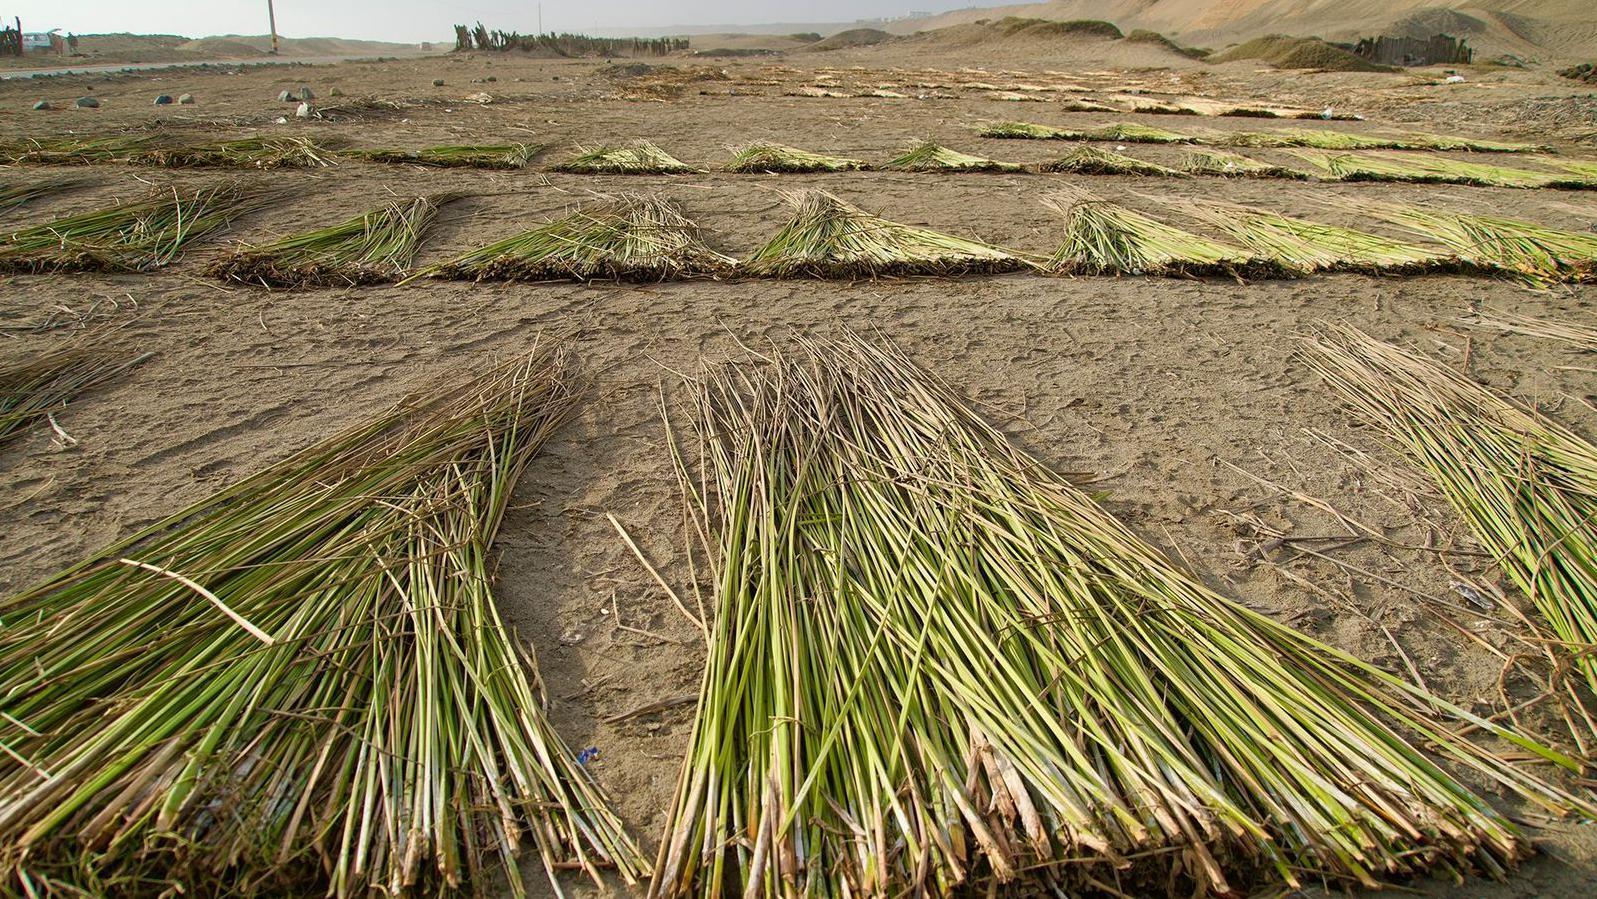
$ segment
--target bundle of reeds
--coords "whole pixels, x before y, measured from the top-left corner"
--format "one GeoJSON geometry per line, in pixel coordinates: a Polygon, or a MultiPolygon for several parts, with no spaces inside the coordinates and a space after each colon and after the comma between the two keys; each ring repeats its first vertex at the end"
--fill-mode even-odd
{"type": "Polygon", "coordinates": [[[1184,177],[1184,173],[1155,163],[1142,160],[1112,151],[1090,146],[1083,146],[1063,158],[1042,165],[1039,170],[1043,172],[1094,175],[1111,175],[1184,177]]]}
{"type": "Polygon", "coordinates": [[[1550,153],[1554,149],[1548,145],[1498,141],[1419,132],[1414,132],[1395,139],[1408,146],[1438,151],[1456,151],[1490,153],[1550,153]]]}
{"type": "Polygon", "coordinates": [[[1447,266],[1450,261],[1446,254],[1363,231],[1320,223],[1244,206],[1215,202],[1193,202],[1187,207],[1197,216],[1220,231],[1250,253],[1279,265],[1287,271],[1302,274],[1325,271],[1396,272],[1418,272],[1447,266]]]}
{"type": "Polygon", "coordinates": [[[0,144],[0,161],[9,164],[73,165],[125,162],[147,149],[154,140],[150,135],[113,135],[104,137],[90,138],[71,137],[52,139],[33,138],[0,144]]]}
{"type": "Polygon", "coordinates": [[[1553,174],[1418,154],[1360,153],[1326,153],[1297,150],[1296,155],[1312,163],[1326,172],[1328,177],[1343,181],[1443,183],[1520,188],[1544,188],[1554,186],[1562,180],[1553,174]]]}
{"type": "Polygon", "coordinates": [[[1496,216],[1428,210],[1382,203],[1361,203],[1357,207],[1361,212],[1379,217],[1446,246],[1459,260],[1485,270],[1506,273],[1536,287],[1561,282],[1588,282],[1597,279],[1597,234],[1552,228],[1521,220],[1496,216]]]}
{"type": "Polygon", "coordinates": [[[1492,328],[1500,331],[1568,343],[1589,351],[1597,351],[1597,324],[1591,324],[1584,321],[1540,318],[1506,310],[1484,310],[1469,323],[1479,326],[1492,328]]]}
{"type": "Polygon", "coordinates": [[[1414,686],[1213,592],[1077,489],[1013,446],[949,388],[895,350],[850,335],[840,341],[800,340],[797,352],[763,351],[764,365],[719,365],[691,383],[703,472],[680,463],[692,533],[703,534],[716,613],[698,712],[659,852],[650,899],[705,896],[1118,895],[1240,896],[1258,880],[1366,885],[1427,870],[1499,874],[1532,850],[1513,822],[1450,770],[1554,810],[1591,806],[1459,733],[1449,719],[1488,729],[1532,754],[1578,770],[1580,763],[1460,710],[1414,686]]]}
{"type": "Polygon", "coordinates": [[[1216,175],[1228,177],[1248,177],[1277,178],[1295,180],[1307,180],[1312,177],[1307,172],[1258,160],[1239,154],[1215,150],[1195,150],[1188,153],[1183,162],[1183,170],[1189,174],[1216,175]]]}
{"type": "Polygon", "coordinates": [[[555,171],[568,173],[645,175],[650,174],[687,174],[698,170],[683,163],[649,141],[641,140],[627,147],[602,146],[592,149],[578,147],[576,156],[556,166],[555,171]]]}
{"type": "Polygon", "coordinates": [[[131,162],[167,167],[207,167],[272,169],[302,167],[324,167],[337,165],[337,151],[309,138],[291,137],[254,137],[207,144],[151,146],[132,155],[131,162]]]}
{"type": "Polygon", "coordinates": [[[1597,185],[1597,162],[1590,161],[1559,159],[1551,159],[1546,161],[1573,175],[1574,179],[1565,179],[1561,178],[1552,186],[1561,186],[1566,182],[1571,182],[1580,186],[1591,185],[1597,185]]]}
{"type": "Polygon", "coordinates": [[[572,406],[572,375],[564,354],[545,347],[477,377],[428,392],[220,492],[0,603],[0,745],[0,851],[9,895],[435,895],[502,875],[523,894],[514,856],[531,839],[549,871],[615,869],[630,883],[648,868],[584,767],[548,722],[535,663],[504,625],[492,601],[490,547],[519,475],[572,406]]]}
{"type": "Polygon", "coordinates": [[[1597,691],[1597,513],[1597,447],[1556,422],[1427,359],[1353,329],[1347,327],[1309,342],[1309,363],[1367,423],[1391,441],[1429,475],[1508,576],[1538,608],[1589,687],[1597,691]]]}
{"type": "Polygon", "coordinates": [[[95,271],[142,271],[170,263],[191,243],[228,226],[235,218],[265,206],[281,195],[277,190],[234,181],[183,191],[174,187],[139,200],[73,215],[10,233],[0,239],[0,272],[95,271]]]}
{"type": "Polygon", "coordinates": [[[980,137],[996,139],[1080,139],[1076,132],[1039,124],[1022,122],[999,122],[989,124],[981,128],[978,133],[980,137]]]}
{"type": "Polygon", "coordinates": [[[436,217],[439,207],[462,196],[454,193],[394,201],[332,226],[286,237],[266,244],[245,247],[214,263],[209,270],[212,275],[227,280],[270,287],[348,286],[391,282],[400,279],[412,263],[421,242],[436,217]]]}
{"type": "Polygon", "coordinates": [[[1261,148],[1279,148],[1300,147],[1337,150],[1414,149],[1416,145],[1392,138],[1362,135],[1340,131],[1302,128],[1272,130],[1267,132],[1231,132],[1214,138],[1215,143],[1225,146],[1261,148]]]}
{"type": "Polygon", "coordinates": [[[83,392],[112,379],[148,358],[152,354],[127,352],[106,340],[77,340],[53,350],[29,356],[8,364],[0,365],[0,444],[29,428],[50,418],[83,392]]]}
{"type": "Polygon", "coordinates": [[[736,150],[732,158],[725,166],[726,171],[744,173],[800,173],[856,171],[868,168],[864,161],[844,157],[814,153],[774,143],[757,142],[736,150]]]}
{"type": "Polygon", "coordinates": [[[740,266],[742,273],[763,277],[865,278],[916,275],[958,276],[963,274],[1008,272],[1027,266],[1011,252],[978,241],[890,221],[864,211],[821,189],[783,194],[795,212],[784,227],[740,266]]]}
{"type": "Polygon", "coordinates": [[[735,260],[708,247],[698,229],[675,202],[652,196],[623,195],[615,199],[586,206],[552,222],[435,265],[413,275],[468,280],[588,280],[657,281],[714,276],[730,272],[735,260]]]}
{"type": "Polygon", "coordinates": [[[1065,241],[1042,268],[1056,274],[1198,276],[1216,274],[1279,274],[1277,267],[1242,250],[1213,241],[1138,213],[1125,206],[1080,193],[1061,193],[1045,198],[1043,203],[1064,216],[1065,241]]]}
{"type": "Polygon", "coordinates": [[[1006,172],[1010,173],[1023,171],[1023,166],[1017,163],[1003,162],[976,155],[963,153],[930,141],[924,141],[880,166],[881,170],[912,172],[1006,172]]]}
{"type": "Polygon", "coordinates": [[[342,151],[341,155],[373,162],[415,165],[429,167],[451,167],[512,170],[525,168],[542,149],[544,145],[517,143],[500,145],[447,145],[428,147],[417,150],[406,150],[386,148],[355,148],[342,151]]]}
{"type": "Polygon", "coordinates": [[[32,181],[11,183],[0,185],[0,212],[18,207],[44,197],[85,187],[89,182],[81,178],[59,177],[32,181]]]}

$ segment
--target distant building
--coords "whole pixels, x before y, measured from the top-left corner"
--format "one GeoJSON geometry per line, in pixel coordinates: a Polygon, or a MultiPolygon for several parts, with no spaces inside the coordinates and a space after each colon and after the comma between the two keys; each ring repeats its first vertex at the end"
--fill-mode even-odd
{"type": "Polygon", "coordinates": [[[52,34],[42,32],[25,32],[23,36],[23,50],[28,51],[47,50],[52,47],[52,34]]]}

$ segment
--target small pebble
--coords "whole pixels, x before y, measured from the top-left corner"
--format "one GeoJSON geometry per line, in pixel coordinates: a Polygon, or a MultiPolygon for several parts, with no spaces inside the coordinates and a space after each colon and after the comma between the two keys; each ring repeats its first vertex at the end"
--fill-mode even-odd
{"type": "Polygon", "coordinates": [[[192,94],[188,93],[184,93],[178,97],[178,103],[181,105],[194,105],[195,100],[192,94]]]}
{"type": "Polygon", "coordinates": [[[161,94],[154,97],[154,105],[161,106],[173,104],[174,100],[170,95],[161,94]]]}
{"type": "Polygon", "coordinates": [[[339,88],[335,87],[329,91],[329,97],[341,97],[345,95],[339,88]]]}
{"type": "Polygon", "coordinates": [[[279,102],[289,102],[294,99],[291,93],[287,90],[282,90],[279,94],[277,98],[279,102]]]}
{"type": "Polygon", "coordinates": [[[302,86],[298,93],[298,98],[302,101],[310,101],[316,98],[312,90],[307,86],[302,86]]]}
{"type": "Polygon", "coordinates": [[[40,111],[49,110],[53,108],[47,100],[40,100],[33,104],[32,109],[36,111],[40,111]]]}
{"type": "Polygon", "coordinates": [[[296,109],[295,116],[302,119],[307,119],[312,117],[314,113],[314,109],[309,102],[301,102],[296,109]]]}
{"type": "Polygon", "coordinates": [[[75,105],[80,108],[99,108],[101,104],[97,98],[90,96],[79,97],[75,102],[75,105]]]}
{"type": "Polygon", "coordinates": [[[431,84],[435,87],[441,87],[445,85],[445,81],[442,79],[434,79],[431,84]]]}
{"type": "Polygon", "coordinates": [[[287,124],[288,120],[286,117],[281,117],[281,116],[274,120],[275,124],[287,124]]]}
{"type": "Polygon", "coordinates": [[[490,75],[486,77],[485,81],[490,82],[497,82],[497,76],[490,75]]]}

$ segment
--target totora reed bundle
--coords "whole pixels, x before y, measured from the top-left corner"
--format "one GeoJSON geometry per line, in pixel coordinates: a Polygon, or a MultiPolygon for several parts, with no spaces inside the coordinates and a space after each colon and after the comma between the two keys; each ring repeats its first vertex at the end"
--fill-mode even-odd
{"type": "Polygon", "coordinates": [[[1044,199],[1045,204],[1065,217],[1065,241],[1042,268],[1056,274],[1197,276],[1213,274],[1278,274],[1276,267],[1236,249],[1142,215],[1122,205],[1080,193],[1064,192],[1044,199]]]}
{"type": "Polygon", "coordinates": [[[1039,170],[1048,173],[1067,173],[1072,174],[1183,177],[1183,172],[1111,151],[1085,145],[1061,159],[1042,165],[1039,170]]]}
{"type": "Polygon", "coordinates": [[[821,189],[783,194],[795,212],[783,228],[739,267],[746,274],[763,277],[865,278],[916,275],[956,276],[965,274],[1007,272],[1023,268],[1026,264],[1011,253],[988,244],[919,227],[894,222],[866,212],[821,189]]]}
{"type": "Polygon", "coordinates": [[[690,532],[703,535],[716,613],[697,715],[661,844],[649,897],[995,895],[1239,896],[1258,881],[1368,885],[1425,871],[1502,873],[1532,849],[1515,824],[1450,770],[1555,812],[1590,805],[1463,736],[1453,723],[1487,729],[1522,751],[1575,769],[1580,765],[1212,591],[1078,490],[1021,452],[950,389],[893,349],[850,336],[840,341],[800,340],[796,352],[764,351],[765,363],[715,366],[690,383],[702,473],[681,462],[680,482],[701,487],[689,498],[690,532]]]}
{"type": "Polygon", "coordinates": [[[649,141],[638,141],[627,147],[614,147],[604,146],[593,149],[578,147],[576,156],[554,167],[556,172],[583,174],[614,174],[635,175],[692,173],[698,170],[683,163],[649,141]]]}
{"type": "Polygon", "coordinates": [[[1460,260],[1484,270],[1501,272],[1518,278],[1530,286],[1542,287],[1561,282],[1590,282],[1597,279],[1597,234],[1552,228],[1521,220],[1485,215],[1426,210],[1389,204],[1362,203],[1356,206],[1348,205],[1367,215],[1372,214],[1444,245],[1460,260]]]}
{"type": "Polygon", "coordinates": [[[140,200],[76,214],[0,236],[0,272],[105,271],[140,271],[158,267],[174,261],[186,246],[228,226],[234,219],[269,204],[281,194],[276,189],[245,186],[242,182],[233,181],[195,189],[160,191],[140,200]]]}
{"type": "Polygon", "coordinates": [[[1558,186],[1562,183],[1558,177],[1550,174],[1487,164],[1455,160],[1445,157],[1416,154],[1369,153],[1365,154],[1339,153],[1321,153],[1302,151],[1298,155],[1326,172],[1329,178],[1342,181],[1441,183],[1532,189],[1558,186]]]}
{"type": "Polygon", "coordinates": [[[751,144],[735,151],[733,157],[725,166],[725,171],[741,173],[793,173],[838,172],[863,170],[868,167],[864,161],[837,156],[814,153],[778,144],[761,142],[751,144]]]}
{"type": "Polygon", "coordinates": [[[542,145],[516,143],[501,145],[445,145],[413,150],[374,148],[357,148],[343,151],[341,155],[373,162],[414,165],[441,168],[468,168],[513,170],[525,168],[542,149],[542,145]]]}
{"type": "Polygon", "coordinates": [[[254,137],[210,144],[155,146],[134,155],[131,162],[167,167],[209,167],[266,169],[324,167],[337,165],[337,152],[309,138],[289,137],[254,137]]]}
{"type": "Polygon", "coordinates": [[[44,197],[79,189],[90,183],[83,179],[62,177],[0,185],[0,212],[22,206],[44,197]]]}
{"type": "Polygon", "coordinates": [[[0,444],[16,436],[25,429],[48,420],[83,392],[115,378],[152,355],[122,351],[108,342],[76,341],[68,345],[0,366],[0,444]]]}
{"type": "Polygon", "coordinates": [[[729,272],[736,261],[708,247],[696,226],[673,201],[647,196],[624,195],[616,199],[590,204],[554,221],[430,267],[414,275],[467,280],[611,280],[644,282],[715,276],[729,272]]]}
{"type": "Polygon", "coordinates": [[[271,287],[349,286],[392,282],[402,276],[413,261],[423,237],[435,219],[440,206],[460,197],[456,193],[392,202],[341,223],[315,231],[289,236],[264,245],[245,247],[210,266],[209,273],[222,279],[271,287]]]}
{"type": "Polygon", "coordinates": [[[1367,232],[1315,222],[1248,207],[1214,202],[1195,202],[1188,205],[1193,213],[1255,256],[1268,260],[1293,273],[1304,274],[1326,271],[1397,272],[1419,272],[1448,265],[1450,259],[1442,253],[1367,232]]]}
{"type": "Polygon", "coordinates": [[[1309,342],[1309,363],[1358,415],[1426,472],[1511,580],[1537,607],[1589,688],[1597,691],[1597,527],[1597,447],[1572,431],[1440,365],[1351,328],[1309,342]]]}
{"type": "Polygon", "coordinates": [[[513,857],[530,840],[549,871],[615,869],[630,883],[648,868],[583,767],[546,718],[537,667],[495,610],[490,547],[521,472],[573,405],[567,356],[544,348],[467,381],[438,388],[250,477],[0,603],[0,744],[0,864],[6,895],[365,896],[441,895],[504,875],[516,896],[525,893],[513,857]]]}
{"type": "Polygon", "coordinates": [[[1234,177],[1276,178],[1294,180],[1309,180],[1312,176],[1300,170],[1261,161],[1239,154],[1216,150],[1195,150],[1187,154],[1183,161],[1182,170],[1189,174],[1234,177]]]}
{"type": "Polygon", "coordinates": [[[34,138],[0,144],[0,163],[10,164],[77,165],[128,162],[152,145],[154,138],[149,135],[114,135],[97,138],[83,138],[71,137],[51,139],[34,138]]]}
{"type": "Polygon", "coordinates": [[[1001,122],[984,127],[979,133],[981,137],[1007,139],[1049,139],[1083,141],[1105,141],[1170,144],[1181,143],[1195,143],[1201,140],[1198,136],[1129,122],[1107,124],[1084,130],[1059,128],[1023,122],[1001,122]]]}
{"type": "Polygon", "coordinates": [[[960,152],[926,140],[902,154],[882,164],[879,168],[886,171],[922,172],[1004,172],[1011,173],[1023,171],[1023,166],[1017,163],[996,161],[985,157],[960,152]]]}

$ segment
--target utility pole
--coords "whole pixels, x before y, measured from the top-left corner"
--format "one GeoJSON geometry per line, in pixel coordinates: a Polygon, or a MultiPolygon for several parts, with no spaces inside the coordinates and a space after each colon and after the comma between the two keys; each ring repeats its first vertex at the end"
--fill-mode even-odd
{"type": "Polygon", "coordinates": [[[541,35],[543,31],[542,6],[540,2],[537,6],[538,18],[538,31],[541,35]]]}
{"type": "Polygon", "coordinates": [[[271,54],[278,55],[279,49],[279,43],[277,31],[275,24],[275,11],[273,5],[273,0],[267,0],[272,45],[271,54]]]}

